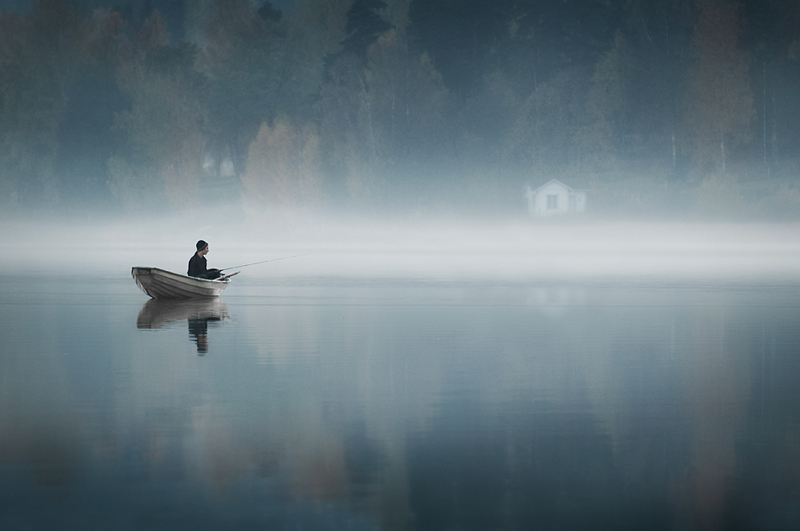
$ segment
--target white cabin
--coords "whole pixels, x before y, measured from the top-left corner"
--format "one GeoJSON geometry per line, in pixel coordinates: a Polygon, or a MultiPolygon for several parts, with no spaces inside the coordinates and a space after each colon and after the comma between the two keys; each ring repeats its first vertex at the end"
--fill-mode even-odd
{"type": "Polygon", "coordinates": [[[546,217],[581,213],[585,212],[587,203],[587,190],[575,189],[556,179],[552,179],[537,188],[526,187],[526,194],[529,215],[533,217],[546,217]]]}

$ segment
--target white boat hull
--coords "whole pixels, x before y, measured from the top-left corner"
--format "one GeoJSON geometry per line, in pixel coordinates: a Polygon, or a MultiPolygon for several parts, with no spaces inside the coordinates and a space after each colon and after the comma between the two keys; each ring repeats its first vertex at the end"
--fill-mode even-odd
{"type": "Polygon", "coordinates": [[[191,277],[152,267],[132,267],[131,274],[136,283],[146,294],[155,299],[190,299],[219,297],[230,282],[230,279],[212,280],[191,277]]]}

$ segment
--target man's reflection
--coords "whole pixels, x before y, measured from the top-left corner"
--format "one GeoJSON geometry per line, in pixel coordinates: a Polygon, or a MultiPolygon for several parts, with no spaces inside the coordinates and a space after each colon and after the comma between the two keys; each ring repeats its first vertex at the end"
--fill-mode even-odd
{"type": "Polygon", "coordinates": [[[212,318],[188,318],[188,329],[190,337],[197,345],[197,352],[202,355],[208,352],[208,321],[220,321],[220,318],[210,317],[212,318]]]}
{"type": "Polygon", "coordinates": [[[203,355],[208,352],[209,345],[208,336],[208,325],[209,321],[219,322],[229,317],[227,306],[218,299],[183,301],[158,300],[153,299],[144,304],[137,317],[137,329],[156,329],[164,327],[170,323],[186,319],[188,324],[189,339],[196,344],[198,354],[203,355]]]}

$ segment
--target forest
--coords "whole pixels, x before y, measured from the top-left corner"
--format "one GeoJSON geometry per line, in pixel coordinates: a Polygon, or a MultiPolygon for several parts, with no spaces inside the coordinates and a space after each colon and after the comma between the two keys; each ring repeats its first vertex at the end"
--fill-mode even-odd
{"type": "Polygon", "coordinates": [[[710,216],[767,219],[800,218],[800,3],[780,0],[561,0],[295,0],[101,1],[39,0],[0,7],[0,208],[4,212],[155,212],[230,204],[249,212],[360,212],[369,213],[525,216],[524,189],[554,178],[589,191],[593,216],[710,216]]]}

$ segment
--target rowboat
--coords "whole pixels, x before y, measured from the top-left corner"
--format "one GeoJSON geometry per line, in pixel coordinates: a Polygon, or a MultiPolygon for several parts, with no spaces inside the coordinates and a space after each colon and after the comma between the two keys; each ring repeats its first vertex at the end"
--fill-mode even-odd
{"type": "Polygon", "coordinates": [[[191,277],[153,267],[132,267],[131,274],[137,284],[146,294],[155,299],[186,299],[219,297],[230,282],[229,276],[213,280],[191,277]]]}

